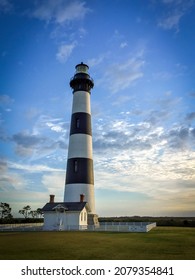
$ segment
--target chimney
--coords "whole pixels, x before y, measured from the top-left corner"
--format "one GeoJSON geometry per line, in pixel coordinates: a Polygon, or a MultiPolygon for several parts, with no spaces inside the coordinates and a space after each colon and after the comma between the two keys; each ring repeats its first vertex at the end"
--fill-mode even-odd
{"type": "Polygon", "coordinates": [[[50,195],[50,199],[49,203],[54,203],[54,201],[55,195],[50,195]]]}
{"type": "Polygon", "coordinates": [[[80,194],[80,202],[84,202],[85,195],[84,194],[80,194]]]}

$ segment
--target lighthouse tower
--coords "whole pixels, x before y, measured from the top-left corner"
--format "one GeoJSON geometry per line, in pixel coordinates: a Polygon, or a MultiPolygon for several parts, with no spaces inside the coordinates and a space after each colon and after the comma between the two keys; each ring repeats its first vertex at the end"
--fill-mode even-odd
{"type": "MultiPolygon", "coordinates": [[[[88,220],[97,220],[97,215],[95,215],[94,181],[93,161],[92,146],[92,134],[91,119],[90,92],[94,85],[94,83],[88,72],[89,67],[85,64],[81,62],[80,64],[76,65],[76,72],[70,82],[70,86],[73,90],[73,100],[69,143],[67,164],[65,185],[64,202],[79,202],[80,197],[88,203],[90,210],[91,218],[88,220]]],[[[94,224],[95,222],[91,222],[94,224]]]]}

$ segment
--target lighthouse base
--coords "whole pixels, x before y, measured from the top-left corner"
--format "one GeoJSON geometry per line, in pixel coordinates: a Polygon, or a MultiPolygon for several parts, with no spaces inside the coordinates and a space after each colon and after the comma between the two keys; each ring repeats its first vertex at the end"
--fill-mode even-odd
{"type": "Polygon", "coordinates": [[[99,227],[98,215],[96,214],[88,214],[88,226],[92,226],[99,227]]]}

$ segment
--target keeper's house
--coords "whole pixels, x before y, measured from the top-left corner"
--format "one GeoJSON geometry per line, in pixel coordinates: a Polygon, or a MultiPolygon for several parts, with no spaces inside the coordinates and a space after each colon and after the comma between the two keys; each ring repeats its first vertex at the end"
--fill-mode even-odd
{"type": "Polygon", "coordinates": [[[90,211],[89,207],[87,202],[84,202],[84,196],[82,193],[80,196],[80,201],[78,202],[54,202],[54,195],[50,195],[50,200],[42,209],[44,216],[44,221],[43,230],[82,230],[87,229],[88,221],[88,214],[90,211]]]}

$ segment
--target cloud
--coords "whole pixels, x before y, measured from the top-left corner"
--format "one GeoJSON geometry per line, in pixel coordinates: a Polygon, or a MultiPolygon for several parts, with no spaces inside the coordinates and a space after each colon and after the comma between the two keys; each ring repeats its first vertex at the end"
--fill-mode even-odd
{"type": "Polygon", "coordinates": [[[60,125],[57,125],[50,122],[49,122],[45,124],[49,127],[50,127],[51,130],[57,132],[61,132],[65,129],[60,125]]]}
{"type": "Polygon", "coordinates": [[[123,42],[120,44],[120,48],[122,48],[122,49],[128,46],[127,42],[123,42]]]}
{"type": "Polygon", "coordinates": [[[172,78],[173,77],[173,73],[165,71],[160,71],[162,72],[155,72],[153,75],[154,79],[164,80],[168,80],[172,78]]]}
{"type": "Polygon", "coordinates": [[[149,150],[145,151],[139,152],[138,151],[127,154],[123,153],[117,156],[108,158],[101,162],[100,163],[97,156],[96,161],[96,177],[101,178],[98,182],[98,188],[111,189],[122,192],[138,193],[160,200],[168,200],[178,193],[190,192],[193,186],[195,180],[194,173],[195,169],[192,160],[189,160],[191,156],[188,152],[179,152],[178,154],[167,152],[161,155],[154,154],[155,150],[149,150]]]}
{"type": "Polygon", "coordinates": [[[189,150],[189,151],[194,148],[195,128],[182,125],[176,125],[168,129],[163,126],[163,121],[169,119],[169,111],[162,110],[156,111],[154,110],[150,112],[149,111],[144,122],[133,123],[128,119],[123,119],[112,121],[96,122],[94,137],[94,151],[100,153],[100,152],[104,153],[109,150],[117,154],[123,152],[127,152],[136,151],[136,152],[149,150],[153,151],[155,149],[156,152],[158,149],[161,154],[166,149],[171,152],[189,150]]]}
{"type": "MultiPolygon", "coordinates": [[[[61,118],[56,118],[46,115],[40,115],[33,128],[33,133],[36,135],[48,133],[54,132],[61,133],[61,135],[64,139],[67,138],[69,131],[69,122],[63,122],[65,121],[61,118]]],[[[56,136],[55,134],[55,138],[56,140],[56,136]]]]}
{"type": "Polygon", "coordinates": [[[165,120],[170,116],[170,112],[167,107],[166,110],[151,110],[148,114],[148,115],[145,120],[147,122],[148,122],[153,125],[156,125],[161,123],[165,120]]]}
{"type": "MultiPolygon", "coordinates": [[[[35,208],[42,207],[47,198],[49,193],[53,193],[57,195],[57,199],[61,201],[62,193],[61,193],[64,189],[65,170],[63,169],[50,167],[46,165],[37,164],[30,164],[20,163],[12,161],[8,161],[5,159],[0,159],[0,187],[1,201],[11,202],[11,208],[13,205],[15,209],[18,209],[19,205],[24,204],[20,209],[26,204],[29,204],[35,208]],[[36,204],[38,206],[33,206],[36,204]],[[27,201],[31,201],[30,203],[27,201]]],[[[16,214],[17,212],[13,213],[16,214]]]]}
{"type": "Polygon", "coordinates": [[[88,63],[89,67],[93,67],[98,65],[103,62],[106,56],[106,54],[102,54],[100,55],[96,58],[92,58],[87,60],[87,65],[88,63]]]}
{"type": "Polygon", "coordinates": [[[26,183],[23,177],[19,174],[15,172],[10,172],[9,167],[9,165],[5,159],[1,159],[0,162],[0,192],[12,190],[14,189],[18,190],[23,189],[26,183]]]}
{"type": "Polygon", "coordinates": [[[23,189],[25,187],[26,183],[26,182],[22,176],[16,173],[8,173],[7,175],[1,176],[0,180],[1,184],[1,190],[8,191],[12,189],[19,190],[23,189]]]}
{"type": "Polygon", "coordinates": [[[158,26],[164,29],[174,29],[178,30],[178,28],[179,22],[183,15],[183,13],[181,12],[175,11],[174,14],[168,15],[161,20],[160,21],[158,24],[158,26]]]}
{"type": "Polygon", "coordinates": [[[43,136],[29,134],[28,132],[19,132],[21,133],[14,134],[12,138],[14,142],[18,145],[20,145],[26,148],[33,147],[39,144],[44,143],[45,139],[45,137],[41,137],[43,136]]]}
{"type": "Polygon", "coordinates": [[[3,94],[4,95],[0,95],[0,106],[6,106],[12,104],[14,102],[14,98],[13,100],[9,95],[3,94]]]}
{"type": "Polygon", "coordinates": [[[45,143],[46,139],[46,138],[39,135],[33,135],[27,132],[20,132],[18,133],[13,135],[11,140],[16,143],[16,153],[21,156],[28,156],[32,155],[35,149],[36,148],[45,143]]]}
{"type": "Polygon", "coordinates": [[[56,1],[50,0],[44,0],[42,1],[37,3],[36,7],[32,14],[32,16],[41,20],[47,21],[48,22],[53,21],[58,24],[63,24],[71,21],[83,19],[90,10],[90,9],[85,6],[85,2],[81,1],[72,1],[54,0],[56,1]]]}
{"type": "Polygon", "coordinates": [[[76,42],[75,42],[71,44],[64,44],[60,46],[59,45],[58,51],[56,55],[57,60],[62,63],[65,63],[69,57],[72,53],[74,49],[76,46],[76,42]]]}
{"type": "Polygon", "coordinates": [[[188,113],[186,117],[186,121],[187,120],[191,121],[195,119],[195,112],[190,112],[192,113],[188,113]]]}
{"type": "Polygon", "coordinates": [[[123,90],[127,88],[137,80],[143,77],[143,67],[145,63],[145,62],[142,57],[138,56],[133,57],[129,59],[122,63],[123,62],[116,63],[109,66],[105,71],[104,77],[100,81],[102,84],[105,83],[108,85],[109,90],[113,93],[123,90]]]}
{"type": "Polygon", "coordinates": [[[168,142],[169,146],[173,149],[181,150],[190,149],[194,147],[195,137],[193,128],[185,127],[177,127],[171,129],[168,134],[168,142]]]}
{"type": "Polygon", "coordinates": [[[121,151],[136,150],[136,151],[143,150],[147,150],[152,148],[152,138],[149,133],[154,133],[154,130],[152,130],[151,124],[147,122],[142,122],[135,124],[132,123],[128,120],[121,119],[121,120],[110,121],[106,124],[105,119],[103,124],[98,123],[95,129],[96,133],[94,135],[94,151],[102,152],[109,151],[116,152],[116,154],[123,152],[121,151]]]}
{"type": "Polygon", "coordinates": [[[168,30],[175,29],[178,33],[179,29],[179,25],[182,18],[187,14],[194,4],[194,0],[185,1],[177,0],[162,0],[162,2],[164,5],[165,9],[167,9],[167,11],[164,16],[159,19],[158,24],[158,26],[166,30],[168,30]]]}
{"type": "Polygon", "coordinates": [[[110,119],[99,120],[95,123],[94,134],[94,151],[95,175],[98,179],[98,188],[118,191],[123,192],[137,193],[146,195],[158,200],[165,200],[172,199],[178,194],[178,201],[181,199],[184,192],[190,193],[192,187],[195,179],[195,169],[194,165],[195,155],[194,149],[195,137],[195,129],[187,126],[175,125],[169,129],[162,125],[162,119],[168,117],[166,111],[157,111],[153,110],[146,115],[147,121],[143,122],[133,123],[130,118],[120,119],[114,121],[110,119]],[[151,120],[151,116],[155,117],[155,122],[151,120]]]}
{"type": "Polygon", "coordinates": [[[76,0],[70,1],[72,0],[54,0],[56,1],[50,0],[45,0],[41,1],[36,1],[34,10],[29,13],[30,16],[53,24],[53,30],[50,37],[58,41],[58,50],[56,55],[56,59],[61,63],[65,63],[69,57],[72,53],[77,44],[78,38],[82,39],[86,33],[86,30],[80,26],[77,30],[76,34],[78,35],[76,40],[70,43],[65,43],[61,41],[68,37],[68,41],[73,41],[75,37],[75,32],[67,32],[70,31],[71,27],[70,23],[77,21],[83,20],[87,14],[91,11],[86,5],[85,1],[76,0]],[[65,29],[65,24],[67,28],[65,29]]]}
{"type": "Polygon", "coordinates": [[[59,197],[61,202],[62,200],[64,189],[65,177],[65,173],[63,172],[52,172],[48,174],[44,174],[41,181],[43,185],[44,185],[47,190],[49,194],[55,194],[59,200],[59,197]]]}
{"type": "Polygon", "coordinates": [[[0,108],[2,108],[5,112],[9,112],[8,113],[12,111],[12,109],[10,108],[14,102],[14,98],[13,100],[10,96],[3,94],[5,95],[0,95],[0,108]]]}
{"type": "MultiPolygon", "coordinates": [[[[116,97],[112,103],[112,105],[116,106],[120,106],[125,103],[132,101],[134,98],[134,96],[132,95],[128,95],[122,94],[124,95],[118,96],[116,97]]],[[[127,113],[126,111],[125,113],[127,113]]],[[[135,110],[134,111],[135,113],[135,110]]],[[[132,114],[132,111],[131,112],[132,114]]]]}
{"type": "Polygon", "coordinates": [[[191,92],[189,95],[189,96],[194,98],[195,96],[195,92],[191,92]]]}
{"type": "Polygon", "coordinates": [[[12,1],[6,0],[0,0],[0,14],[1,12],[4,13],[8,13],[13,11],[14,7],[12,3],[10,2],[12,1]]]}
{"type": "Polygon", "coordinates": [[[166,209],[167,213],[182,212],[182,208],[189,210],[194,210],[194,196],[195,170],[194,165],[195,153],[190,151],[178,151],[176,153],[170,149],[166,150],[166,143],[160,145],[153,145],[152,149],[148,150],[139,150],[130,149],[124,152],[122,151],[118,154],[111,152],[101,155],[95,153],[94,157],[95,169],[95,178],[99,178],[96,183],[96,188],[101,191],[105,190],[114,192],[120,192],[119,200],[124,196],[127,197],[127,206],[125,211],[130,208],[129,204],[131,200],[135,201],[134,197],[138,197],[138,202],[143,201],[142,202],[147,214],[153,208],[155,212],[157,211],[164,212],[164,208],[166,209]],[[151,206],[147,205],[148,202],[151,206]]]}
{"type": "Polygon", "coordinates": [[[0,170],[1,172],[5,172],[7,169],[7,162],[5,160],[1,159],[0,160],[0,170]]]}
{"type": "Polygon", "coordinates": [[[50,157],[51,155],[59,152],[59,150],[63,150],[67,149],[68,141],[69,123],[64,122],[61,118],[53,118],[49,116],[45,115],[40,115],[32,128],[32,132],[28,131],[22,131],[15,134],[9,137],[2,134],[1,139],[7,142],[13,142],[15,145],[15,152],[18,156],[23,157],[30,158],[31,160],[35,160],[40,159],[44,157],[50,157]]]}
{"type": "Polygon", "coordinates": [[[15,189],[15,190],[19,190],[23,189],[26,184],[26,183],[23,177],[20,175],[16,173],[8,173],[4,175],[1,175],[0,178],[0,191],[7,191],[15,189]]]}
{"type": "Polygon", "coordinates": [[[44,157],[48,157],[50,155],[56,153],[57,155],[57,150],[59,149],[63,149],[63,150],[67,148],[67,143],[59,138],[58,139],[54,139],[47,137],[43,137],[39,135],[35,135],[19,133],[15,135],[14,135],[12,139],[16,144],[16,146],[15,150],[16,154],[22,157],[31,157],[31,160],[36,160],[44,157]]]}
{"type": "Polygon", "coordinates": [[[25,172],[32,173],[40,173],[49,172],[47,173],[54,172],[64,172],[64,170],[62,169],[50,167],[46,165],[36,164],[23,164],[15,162],[8,161],[7,166],[10,169],[16,170],[20,171],[21,170],[25,172]]]}
{"type": "Polygon", "coordinates": [[[25,114],[28,119],[32,119],[38,116],[39,115],[40,115],[41,110],[34,107],[31,107],[27,109],[25,113],[25,114]]]}

